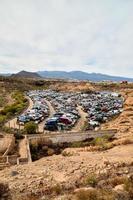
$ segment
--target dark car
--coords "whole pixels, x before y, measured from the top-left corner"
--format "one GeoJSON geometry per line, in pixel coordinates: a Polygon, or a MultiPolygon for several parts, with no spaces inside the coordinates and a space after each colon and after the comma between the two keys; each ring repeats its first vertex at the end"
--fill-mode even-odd
{"type": "Polygon", "coordinates": [[[57,131],[58,129],[58,121],[59,123],[58,118],[52,118],[50,119],[47,121],[46,121],[44,129],[46,130],[53,131],[57,131]]]}
{"type": "Polygon", "coordinates": [[[20,124],[24,124],[30,121],[30,118],[29,117],[24,115],[25,116],[20,116],[17,118],[17,122],[20,124]]]}

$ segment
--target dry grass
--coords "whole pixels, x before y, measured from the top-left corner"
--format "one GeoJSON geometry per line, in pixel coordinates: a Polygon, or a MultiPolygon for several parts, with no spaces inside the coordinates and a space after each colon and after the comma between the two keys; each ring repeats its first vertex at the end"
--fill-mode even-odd
{"type": "Polygon", "coordinates": [[[106,190],[99,190],[93,189],[95,190],[90,190],[84,191],[86,190],[81,190],[75,195],[74,199],[77,200],[116,200],[114,193],[108,190],[104,191],[106,190]]]}

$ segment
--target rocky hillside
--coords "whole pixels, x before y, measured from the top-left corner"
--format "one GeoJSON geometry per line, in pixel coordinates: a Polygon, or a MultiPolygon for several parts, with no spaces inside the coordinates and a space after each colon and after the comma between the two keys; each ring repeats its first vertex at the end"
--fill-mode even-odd
{"type": "Polygon", "coordinates": [[[34,72],[21,71],[15,74],[12,74],[11,77],[14,78],[41,78],[39,74],[34,72]]]}

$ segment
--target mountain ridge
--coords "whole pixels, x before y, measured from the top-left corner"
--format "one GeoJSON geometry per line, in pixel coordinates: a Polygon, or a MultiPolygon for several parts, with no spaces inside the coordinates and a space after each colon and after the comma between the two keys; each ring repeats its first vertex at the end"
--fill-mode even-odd
{"type": "Polygon", "coordinates": [[[44,71],[30,72],[22,70],[22,71],[19,72],[15,74],[0,74],[2,76],[9,76],[13,78],[38,78],[59,79],[77,80],[81,81],[85,80],[98,82],[103,81],[124,81],[133,82],[133,78],[132,78],[117,76],[108,75],[100,73],[89,73],[81,71],[68,71],[70,72],[64,71],[44,71]]]}
{"type": "Polygon", "coordinates": [[[54,78],[71,79],[83,80],[98,81],[126,81],[133,82],[133,78],[129,78],[117,76],[113,76],[100,73],[89,73],[81,71],[72,71],[68,72],[64,71],[39,71],[37,72],[41,77],[46,78],[54,78]]]}

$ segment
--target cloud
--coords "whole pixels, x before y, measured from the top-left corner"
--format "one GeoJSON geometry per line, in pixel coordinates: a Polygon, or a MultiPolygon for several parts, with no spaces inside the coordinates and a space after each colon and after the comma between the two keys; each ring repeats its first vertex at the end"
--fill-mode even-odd
{"type": "Polygon", "coordinates": [[[37,0],[39,1],[33,0],[0,0],[0,28],[1,26],[0,35],[0,72],[15,72],[23,69],[31,71],[44,70],[64,70],[68,71],[73,70],[81,70],[89,72],[97,72],[115,75],[122,75],[130,77],[133,77],[133,29],[132,25],[133,17],[133,0],[99,0],[37,0]]]}

